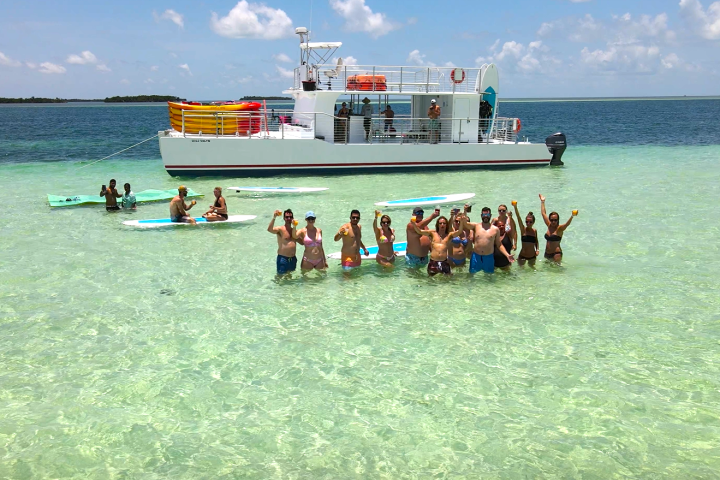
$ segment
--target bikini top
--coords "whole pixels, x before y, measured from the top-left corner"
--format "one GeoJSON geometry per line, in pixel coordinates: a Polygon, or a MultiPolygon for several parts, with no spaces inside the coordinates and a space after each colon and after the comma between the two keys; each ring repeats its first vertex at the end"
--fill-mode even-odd
{"type": "Polygon", "coordinates": [[[461,244],[464,246],[466,246],[468,242],[469,241],[465,238],[462,238],[458,236],[454,237],[453,237],[451,241],[455,244],[461,244]]]}
{"type": "Polygon", "coordinates": [[[523,235],[522,234],[521,239],[522,242],[533,243],[533,244],[537,242],[537,237],[534,235],[523,235]]]}
{"type": "Polygon", "coordinates": [[[313,240],[308,236],[307,231],[304,236],[303,243],[306,247],[318,247],[322,245],[322,237],[319,231],[318,232],[315,240],[313,240]]]}
{"type": "Polygon", "coordinates": [[[556,234],[550,235],[547,232],[544,237],[549,242],[560,242],[562,238],[562,237],[556,234]]]}
{"type": "Polygon", "coordinates": [[[220,198],[223,198],[221,197],[220,197],[218,198],[217,198],[214,204],[214,207],[219,208],[220,208],[221,204],[220,203],[220,198]]]}

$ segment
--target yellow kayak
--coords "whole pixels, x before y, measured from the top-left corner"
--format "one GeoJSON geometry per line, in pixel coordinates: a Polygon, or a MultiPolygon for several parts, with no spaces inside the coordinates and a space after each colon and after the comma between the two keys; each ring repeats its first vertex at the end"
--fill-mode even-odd
{"type": "Polygon", "coordinates": [[[192,105],[173,102],[168,102],[168,107],[180,110],[209,111],[238,111],[245,110],[256,111],[261,108],[261,104],[256,102],[251,102],[239,104],[225,105],[192,105]]]}

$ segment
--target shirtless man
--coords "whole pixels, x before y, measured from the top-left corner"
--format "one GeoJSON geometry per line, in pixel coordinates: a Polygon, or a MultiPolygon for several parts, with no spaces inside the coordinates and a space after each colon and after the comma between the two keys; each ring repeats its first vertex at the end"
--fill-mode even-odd
{"type": "Polygon", "coordinates": [[[368,257],[369,253],[362,241],[361,225],[359,225],[360,217],[360,212],[357,210],[352,210],[349,223],[344,224],[339,230],[334,237],[334,241],[338,242],[341,238],[343,243],[341,251],[341,264],[344,270],[350,270],[361,265],[360,249],[364,250],[364,255],[368,257]]]}
{"type": "Polygon", "coordinates": [[[107,188],[103,185],[100,193],[100,197],[105,197],[106,205],[106,211],[119,211],[120,207],[117,203],[117,198],[122,198],[122,194],[119,193],[116,188],[116,179],[111,179],[107,188]]]}
{"type": "Polygon", "coordinates": [[[283,212],[276,210],[268,227],[267,231],[277,236],[278,247],[276,265],[278,275],[282,275],[296,270],[297,263],[296,252],[296,242],[292,234],[294,218],[292,210],[288,209],[283,212]],[[283,215],[285,224],[279,227],[275,227],[275,218],[282,215],[283,215]]]}
{"type": "Polygon", "coordinates": [[[436,230],[420,230],[416,225],[416,233],[430,237],[432,241],[430,261],[427,268],[428,274],[431,276],[441,273],[447,275],[451,275],[451,267],[448,258],[448,244],[451,240],[459,231],[450,231],[449,222],[443,215],[436,221],[436,230]]]}
{"type": "Polygon", "coordinates": [[[196,224],[195,219],[188,215],[187,211],[191,209],[196,203],[193,199],[190,204],[186,204],[184,200],[188,192],[186,187],[181,185],[178,189],[178,195],[173,198],[170,204],[170,218],[172,222],[196,224]]]}
{"type": "Polygon", "coordinates": [[[430,250],[432,241],[429,237],[418,234],[415,229],[415,225],[421,230],[426,229],[428,224],[440,215],[440,210],[436,209],[427,219],[423,219],[424,211],[420,206],[413,209],[413,215],[415,218],[415,222],[410,221],[406,227],[407,243],[405,260],[407,265],[412,268],[422,267],[428,265],[428,254],[430,250]]]}
{"type": "Polygon", "coordinates": [[[435,99],[431,99],[431,105],[428,110],[427,114],[429,119],[430,141],[432,143],[438,143],[440,134],[439,129],[439,119],[441,115],[441,108],[437,103],[435,99]]]}
{"type": "Polygon", "coordinates": [[[498,228],[490,223],[492,215],[489,207],[483,207],[481,214],[482,223],[469,223],[466,216],[461,217],[461,230],[470,227],[474,233],[474,239],[473,252],[471,256],[469,272],[473,274],[481,270],[487,273],[494,273],[494,256],[493,254],[496,249],[506,256],[508,260],[512,263],[514,259],[501,243],[501,236],[498,228]]]}

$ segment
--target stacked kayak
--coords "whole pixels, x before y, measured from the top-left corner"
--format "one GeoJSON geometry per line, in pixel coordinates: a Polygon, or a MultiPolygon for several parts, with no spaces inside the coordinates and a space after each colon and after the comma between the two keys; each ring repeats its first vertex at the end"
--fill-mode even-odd
{"type": "MultiPolygon", "coordinates": [[[[48,194],[48,202],[51,207],[61,207],[94,204],[105,204],[105,198],[97,195],[84,195],[64,196],[52,195],[48,194]]],[[[177,189],[165,190],[160,190],[150,189],[135,193],[136,201],[140,203],[162,201],[170,200],[179,193],[177,189]]],[[[203,195],[197,193],[188,188],[188,197],[202,197],[203,195]]]]}
{"type": "Polygon", "coordinates": [[[184,103],[168,102],[169,117],[172,128],[177,131],[182,131],[184,117],[185,133],[194,134],[201,133],[211,135],[215,134],[247,136],[259,133],[261,126],[261,114],[257,113],[261,107],[260,103],[252,102],[224,105],[197,105],[184,103]]]}

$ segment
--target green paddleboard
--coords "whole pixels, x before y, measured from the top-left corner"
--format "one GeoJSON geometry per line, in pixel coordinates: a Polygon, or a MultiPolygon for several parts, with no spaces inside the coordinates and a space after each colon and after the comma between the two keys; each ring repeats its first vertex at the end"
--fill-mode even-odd
{"type": "MultiPolygon", "coordinates": [[[[59,207],[74,206],[92,204],[105,204],[105,199],[97,195],[84,195],[62,196],[52,195],[48,194],[48,202],[51,207],[59,207]]],[[[139,203],[163,201],[170,200],[179,193],[177,189],[165,190],[148,189],[135,194],[136,200],[139,203]]],[[[202,197],[203,195],[196,193],[192,189],[188,189],[188,193],[187,197],[202,197]]],[[[117,202],[120,203],[120,198],[117,202]]]]}

